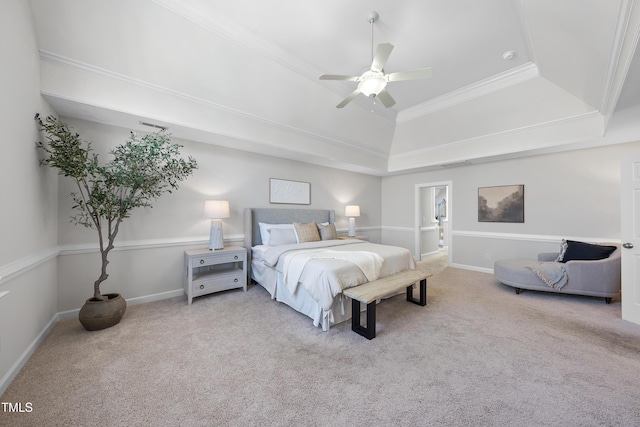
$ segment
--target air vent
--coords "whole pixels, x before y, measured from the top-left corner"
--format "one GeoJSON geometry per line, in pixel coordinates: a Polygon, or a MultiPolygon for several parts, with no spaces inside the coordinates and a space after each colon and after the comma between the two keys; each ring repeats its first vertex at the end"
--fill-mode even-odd
{"type": "Polygon", "coordinates": [[[445,164],[441,164],[440,166],[444,168],[450,168],[466,166],[470,165],[472,164],[468,161],[463,161],[461,162],[457,162],[445,164]]]}
{"type": "Polygon", "coordinates": [[[169,128],[164,126],[158,125],[151,123],[140,121],[139,123],[146,126],[152,127],[157,129],[164,130],[168,129],[169,128]]]}

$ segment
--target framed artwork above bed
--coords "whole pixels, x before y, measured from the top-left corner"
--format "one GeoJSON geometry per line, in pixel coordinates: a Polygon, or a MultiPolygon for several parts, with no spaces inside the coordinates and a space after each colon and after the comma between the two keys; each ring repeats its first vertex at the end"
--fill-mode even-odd
{"type": "Polygon", "coordinates": [[[269,202],[273,204],[296,204],[307,205],[311,204],[310,183],[304,182],[270,178],[269,202]]]}

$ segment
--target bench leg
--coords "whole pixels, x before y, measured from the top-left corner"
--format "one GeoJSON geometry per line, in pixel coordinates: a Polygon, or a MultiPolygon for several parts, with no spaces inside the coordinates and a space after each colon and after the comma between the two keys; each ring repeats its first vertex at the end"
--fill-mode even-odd
{"type": "Polygon", "coordinates": [[[361,326],[360,311],[360,303],[357,299],[352,299],[352,329],[353,331],[370,340],[376,337],[376,301],[367,304],[366,315],[366,327],[361,326]]]}
{"type": "Polygon", "coordinates": [[[426,278],[420,281],[420,292],[419,299],[413,298],[413,284],[407,287],[406,296],[407,301],[412,302],[421,306],[426,306],[427,303],[426,298],[426,278]]]}

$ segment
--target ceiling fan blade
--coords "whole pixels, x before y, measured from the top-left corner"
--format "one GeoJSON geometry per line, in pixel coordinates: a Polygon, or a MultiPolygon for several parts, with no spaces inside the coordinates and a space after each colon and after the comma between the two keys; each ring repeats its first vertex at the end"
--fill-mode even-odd
{"type": "Polygon", "coordinates": [[[358,76],[337,75],[333,75],[327,74],[326,75],[322,75],[318,78],[321,80],[333,80],[352,81],[356,81],[360,77],[358,76]]]}
{"type": "Polygon", "coordinates": [[[398,81],[409,80],[424,79],[428,78],[432,76],[432,68],[421,68],[423,69],[410,70],[412,71],[397,72],[388,74],[388,81],[398,81]]]}
{"type": "Polygon", "coordinates": [[[387,88],[384,89],[378,93],[377,97],[379,98],[386,108],[389,108],[393,106],[396,102],[389,93],[386,89],[387,88]]]}
{"type": "Polygon", "coordinates": [[[371,67],[371,71],[382,71],[394,47],[391,43],[382,43],[377,46],[372,62],[371,67]]]}
{"type": "Polygon", "coordinates": [[[342,108],[345,106],[359,94],[361,92],[357,89],[351,93],[340,103],[335,107],[338,108],[342,108]]]}

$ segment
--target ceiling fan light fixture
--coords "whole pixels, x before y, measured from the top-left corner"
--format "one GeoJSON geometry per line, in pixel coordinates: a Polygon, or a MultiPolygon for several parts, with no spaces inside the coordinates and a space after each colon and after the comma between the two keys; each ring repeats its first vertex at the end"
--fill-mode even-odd
{"type": "Polygon", "coordinates": [[[375,96],[379,94],[387,85],[387,80],[382,72],[369,71],[362,75],[361,80],[358,86],[358,90],[366,96],[375,96]]]}
{"type": "Polygon", "coordinates": [[[320,80],[337,80],[358,82],[357,88],[353,91],[336,106],[336,108],[343,108],[361,93],[368,97],[375,97],[379,98],[383,105],[388,109],[397,103],[386,89],[387,83],[394,81],[423,79],[431,76],[431,69],[427,68],[387,74],[383,71],[389,57],[394,47],[391,43],[379,43],[375,52],[373,48],[373,24],[378,18],[377,12],[370,12],[368,16],[368,20],[371,25],[371,37],[372,57],[370,67],[364,69],[361,75],[335,75],[327,74],[319,76],[320,80]]]}

